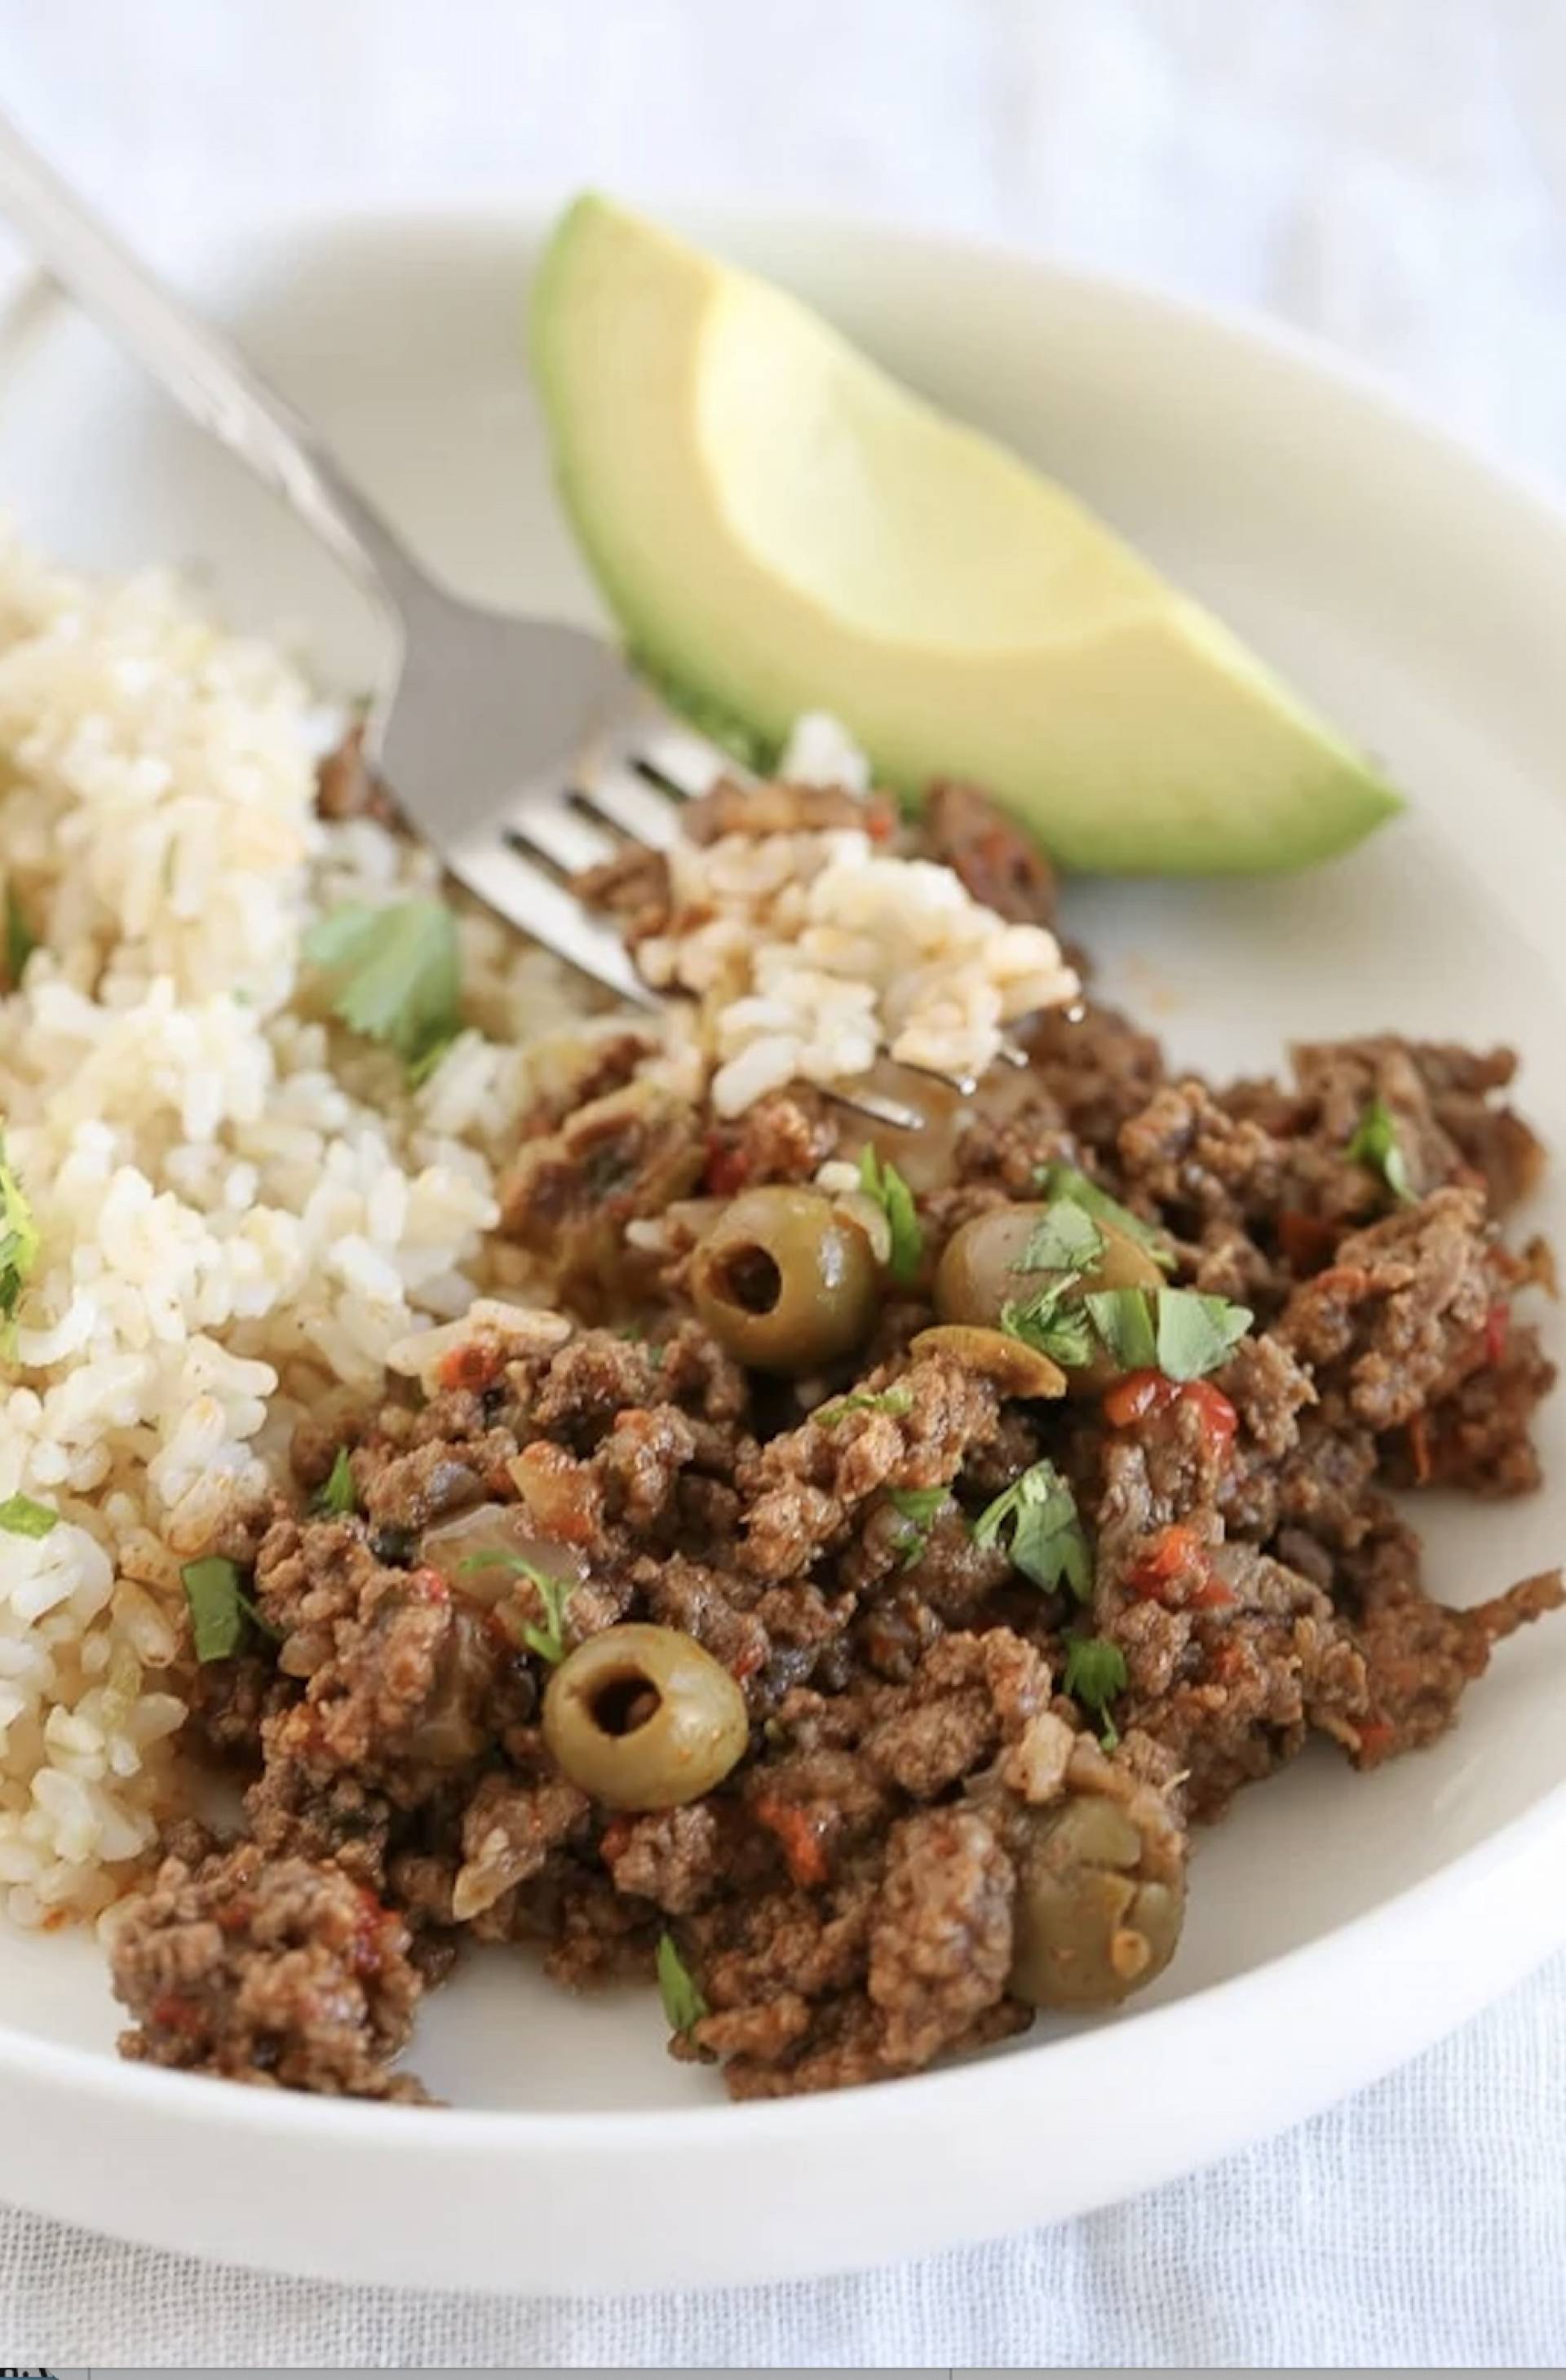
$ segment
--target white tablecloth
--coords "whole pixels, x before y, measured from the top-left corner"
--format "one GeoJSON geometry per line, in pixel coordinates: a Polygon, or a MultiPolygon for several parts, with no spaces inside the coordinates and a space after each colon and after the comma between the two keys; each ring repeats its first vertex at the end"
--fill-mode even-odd
{"type": "MultiPolygon", "coordinates": [[[[155,250],[189,213],[288,200],[444,199],[565,191],[591,179],[646,200],[696,194],[820,202],[1036,244],[1074,260],[1281,312],[1359,351],[1463,430],[1544,475],[1566,478],[1566,7],[1558,0],[53,0],[0,17],[0,91],[36,136],[155,250]]],[[[59,2364],[311,2365],[1540,2365],[1566,2358],[1566,1963],[1558,1963],[1460,2036],[1343,2108],[1236,2161],[1129,2206],[1013,2242],[848,2281],[584,2307],[346,2290],[197,2267],[0,2211],[0,2347],[18,2359],[59,2364]]]]}

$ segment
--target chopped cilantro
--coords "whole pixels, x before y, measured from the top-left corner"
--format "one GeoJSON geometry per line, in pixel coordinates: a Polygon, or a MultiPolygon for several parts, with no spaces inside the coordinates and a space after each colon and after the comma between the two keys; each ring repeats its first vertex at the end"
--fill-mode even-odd
{"type": "Polygon", "coordinates": [[[1035,1227],[1014,1269],[1020,1272],[1043,1270],[1081,1275],[1089,1271],[1101,1261],[1106,1248],[1102,1235],[1086,1208],[1072,1197],[1062,1197],[1051,1204],[1035,1227]]]}
{"type": "Polygon", "coordinates": [[[1045,1272],[1052,1276],[1025,1296],[1007,1300],[1001,1310],[1001,1328],[1065,1368],[1080,1367],[1093,1359],[1093,1332],[1077,1292],[1082,1277],[1100,1262],[1105,1253],[1103,1236],[1085,1208],[1070,1197],[1054,1202],[1037,1223],[1013,1271],[1019,1273],[1045,1272]]]}
{"type": "Polygon", "coordinates": [[[18,1492],[0,1503],[0,1529],[30,1538],[41,1538],[49,1535],[57,1524],[59,1518],[57,1512],[18,1492]]]}
{"type": "Polygon", "coordinates": [[[1066,1638],[1067,1655],[1062,1682],[1064,1691],[1095,1715],[1100,1726],[1100,1743],[1107,1752],[1119,1742],[1119,1732],[1107,1708],[1111,1699],[1124,1689],[1128,1682],[1127,1667],[1122,1649],[1110,1639],[1072,1634],[1066,1638]]]}
{"type": "Polygon", "coordinates": [[[890,1269],[895,1281],[905,1284],[917,1278],[923,1252],[923,1236],[912,1191],[893,1162],[880,1159],[874,1147],[867,1144],[858,1161],[861,1190],[880,1207],[888,1221],[891,1235],[890,1269]]]}
{"type": "Polygon", "coordinates": [[[28,1200],[16,1173],[5,1157],[4,1139],[0,1137],[0,1317],[9,1336],[23,1289],[34,1268],[40,1249],[40,1235],[28,1200]]]}
{"type": "Polygon", "coordinates": [[[902,1518],[904,1524],[900,1538],[903,1548],[902,1568],[907,1569],[921,1557],[928,1543],[930,1525],[949,1499],[949,1490],[944,1485],[920,1488],[889,1488],[886,1492],[888,1502],[902,1518]]]}
{"type": "Polygon", "coordinates": [[[395,1049],[420,1081],[460,1028],[460,973],[455,919],[440,900],[418,898],[379,908],[358,904],[347,905],[315,923],[304,940],[309,961],[337,978],[332,1011],[352,1029],[395,1049]]]}
{"type": "Polygon", "coordinates": [[[509,1548],[497,1548],[467,1557],[457,1566],[465,1574],[498,1567],[532,1585],[540,1596],[545,1617],[544,1626],[524,1621],[519,1631],[523,1641],[535,1655],[553,1667],[565,1658],[564,1630],[565,1611],[573,1584],[509,1548]]]}
{"type": "Polygon", "coordinates": [[[1378,1172],[1399,1202],[1417,1203],[1394,1117],[1384,1100],[1378,1095],[1368,1102],[1347,1146],[1347,1158],[1378,1172]]]}
{"type": "Polygon", "coordinates": [[[1044,1285],[1028,1298],[1006,1300],[1000,1316],[1002,1329],[1066,1368],[1080,1367],[1091,1360],[1094,1352],[1092,1330],[1081,1301],[1070,1296],[1076,1285],[1076,1275],[1044,1285]]]}
{"type": "Polygon", "coordinates": [[[1060,1161],[1036,1168],[1035,1182],[1050,1199],[1067,1199],[1103,1220],[1111,1223],[1142,1245],[1163,1269],[1173,1269],[1175,1259],[1165,1234],[1117,1202],[1077,1169],[1060,1161]]]}
{"type": "Polygon", "coordinates": [[[1005,1546],[1015,1567],[1038,1585],[1051,1591],[1063,1582],[1079,1600],[1086,1600],[1091,1590],[1091,1558],[1071,1489],[1050,1461],[1037,1462],[987,1507],[972,1524],[972,1536],[979,1546],[1005,1546]]]}
{"type": "Polygon", "coordinates": [[[14,990],[18,986],[28,959],[38,944],[30,926],[13,883],[6,888],[4,931],[6,982],[14,990]]]}
{"type": "Polygon", "coordinates": [[[833,1427],[855,1412],[881,1413],[895,1416],[906,1415],[912,1409],[912,1394],[904,1388],[894,1386],[880,1392],[852,1391],[818,1409],[811,1418],[830,1428],[833,1427]]]}
{"type": "Polygon", "coordinates": [[[1084,1300],[1105,1350],[1124,1371],[1155,1367],[1175,1381],[1194,1380],[1221,1366],[1255,1319],[1250,1310],[1226,1300],[1189,1290],[1162,1287],[1157,1290],[1127,1289],[1092,1293],[1084,1300]]]}
{"type": "Polygon", "coordinates": [[[706,1999],[684,1961],[672,1935],[665,1931],[661,1936],[656,1951],[656,1971],[664,2014],[672,2031],[680,2035],[688,2034],[694,2026],[710,2012],[706,1999]]]}
{"type": "Polygon", "coordinates": [[[1148,1292],[1139,1287],[1089,1293],[1084,1302],[1094,1327],[1107,1353],[1123,1370],[1131,1371],[1158,1366],[1157,1338],[1152,1299],[1148,1292]]]}
{"type": "Polygon", "coordinates": [[[239,1567],[225,1557],[210,1556],[184,1565],[181,1573],[191,1620],[193,1641],[198,1661],[203,1664],[234,1656],[243,1642],[247,1621],[265,1635],[276,1641],[278,1633],[266,1621],[241,1586],[239,1567]]]}
{"type": "Polygon", "coordinates": [[[358,1498],[351,1469],[349,1451],[346,1446],[338,1446],[330,1474],[318,1493],[315,1501],[317,1511],[324,1514],[347,1517],[358,1511],[358,1498]]]}
{"type": "Polygon", "coordinates": [[[1251,1310],[1220,1297],[1185,1289],[1162,1288],[1155,1293],[1158,1311],[1158,1366],[1171,1380],[1186,1381],[1197,1378],[1220,1367],[1249,1330],[1254,1319],[1251,1310]]]}
{"type": "Polygon", "coordinates": [[[410,1088],[417,1089],[430,1079],[459,1037],[456,1030],[438,1034],[418,1056],[411,1059],[407,1065],[407,1082],[410,1088]]]}

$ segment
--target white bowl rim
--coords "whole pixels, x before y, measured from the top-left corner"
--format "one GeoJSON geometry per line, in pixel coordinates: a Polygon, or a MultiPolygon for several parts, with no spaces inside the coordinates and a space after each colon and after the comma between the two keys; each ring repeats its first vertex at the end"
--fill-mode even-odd
{"type": "MultiPolygon", "coordinates": [[[[1089,2064],[1131,2026],[1144,2042],[1207,2021],[1280,1977],[1366,1953],[1378,1936],[1401,1932],[1405,1920],[1463,1897],[1464,1885],[1558,1828],[1566,1840],[1566,1779],[1429,1876],[1288,1950],[1163,2005],[1045,2040],[1019,2043],[1002,2056],[799,2098],[623,2109],[530,2110],[394,2105],[273,2090],[119,2060],[112,2052],[55,2043],[0,2022],[0,2068],[78,2096],[141,2105],[177,2124],[222,2121],[249,2134],[361,2147],[408,2138],[448,2152],[669,2150],[781,2144],[860,2125],[868,2105],[919,2131],[1011,2096],[1018,2060],[1089,2064]]],[[[1246,352],[1269,356],[1416,439],[1439,460],[1546,520],[1566,540],[1566,502],[1541,476],[1491,457],[1369,365],[1309,332],[1247,308],[1161,288],[1134,274],[1075,266],[1002,237],[980,237],[899,222],[868,210],[710,203],[657,197],[649,203],[660,217],[722,248],[726,233],[846,238],[1003,271],[1167,322],[1174,332],[1217,337],[1246,352]]],[[[358,233],[536,237],[561,209],[544,191],[519,187],[514,199],[451,202],[250,206],[160,241],[157,262],[200,300],[214,289],[219,258],[224,286],[241,292],[246,271],[233,260],[246,239],[269,261],[322,233],[339,239],[358,233]]],[[[57,296],[41,271],[36,285],[57,296]]]]}

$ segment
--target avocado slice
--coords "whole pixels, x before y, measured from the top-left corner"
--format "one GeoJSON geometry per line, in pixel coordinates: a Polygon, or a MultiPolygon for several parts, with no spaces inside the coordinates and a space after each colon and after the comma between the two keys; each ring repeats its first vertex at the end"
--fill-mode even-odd
{"type": "Polygon", "coordinates": [[[766,763],[800,711],[823,709],[841,719],[868,751],[879,780],[913,797],[941,774],[981,781],[1070,868],[1145,874],[1266,871],[1298,867],[1346,849],[1402,806],[1378,770],[1291,695],[1220,622],[1171,587],[1062,488],[903,389],[798,301],[594,194],[572,205],[552,234],[534,290],[530,342],[565,506],[634,658],[678,710],[749,758],[766,763]]]}

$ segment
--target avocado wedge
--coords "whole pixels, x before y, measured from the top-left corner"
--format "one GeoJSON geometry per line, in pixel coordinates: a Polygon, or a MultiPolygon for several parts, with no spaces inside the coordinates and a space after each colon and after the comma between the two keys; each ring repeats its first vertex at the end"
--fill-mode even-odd
{"type": "Polygon", "coordinates": [[[915,798],[933,777],[956,774],[984,783],[1067,868],[1110,873],[1256,872],[1296,868],[1347,849],[1402,805],[1377,770],[1290,693],[1219,621],[1168,583],[1071,495],[1002,448],[912,395],[785,292],[723,264],[604,199],[589,194],[571,207],[553,232],[534,289],[530,344],[568,515],[635,659],[679,710],[747,757],[765,763],[802,710],[825,709],[842,720],[868,752],[879,780],[915,798]]]}

